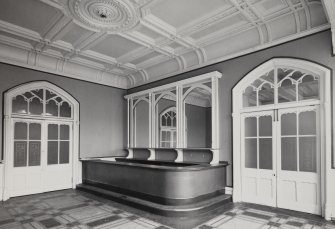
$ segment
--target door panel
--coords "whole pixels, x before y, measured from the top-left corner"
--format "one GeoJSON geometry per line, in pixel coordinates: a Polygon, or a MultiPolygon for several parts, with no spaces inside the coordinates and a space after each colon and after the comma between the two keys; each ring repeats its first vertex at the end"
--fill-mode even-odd
{"type": "Polygon", "coordinates": [[[275,145],[275,141],[273,137],[274,125],[273,121],[274,111],[265,111],[263,112],[256,112],[249,114],[243,114],[241,126],[242,134],[242,163],[243,167],[242,172],[242,197],[243,201],[268,205],[271,206],[276,206],[276,189],[275,166],[273,152],[275,145]]]}
{"type": "Polygon", "coordinates": [[[309,107],[282,109],[278,111],[278,120],[277,137],[278,141],[277,162],[277,184],[278,188],[277,193],[277,203],[278,207],[317,214],[321,214],[320,181],[320,159],[318,131],[318,108],[315,106],[309,106],[309,107]]]}
{"type": "Polygon", "coordinates": [[[14,119],[12,123],[14,132],[13,135],[13,153],[9,159],[11,163],[11,171],[10,173],[12,177],[10,180],[9,184],[11,196],[15,196],[31,194],[42,192],[43,188],[41,174],[42,167],[41,162],[41,155],[42,133],[43,130],[41,121],[19,119],[14,119]]]}
{"type": "Polygon", "coordinates": [[[72,129],[72,124],[64,122],[50,122],[46,122],[47,138],[47,146],[46,150],[47,160],[45,167],[44,173],[46,174],[44,180],[45,191],[49,191],[70,188],[72,187],[72,151],[70,141],[71,143],[72,129]]]}

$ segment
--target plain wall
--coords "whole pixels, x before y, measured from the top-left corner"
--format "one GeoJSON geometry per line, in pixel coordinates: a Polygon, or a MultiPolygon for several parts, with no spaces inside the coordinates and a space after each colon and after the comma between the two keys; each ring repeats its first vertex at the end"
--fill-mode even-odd
{"type": "MultiPolygon", "coordinates": [[[[126,144],[126,101],[123,97],[126,91],[121,89],[91,83],[47,73],[24,68],[16,66],[0,63],[0,81],[1,103],[0,111],[3,115],[3,98],[5,91],[22,84],[34,81],[48,81],[63,89],[72,95],[80,104],[80,157],[110,156],[115,155],[122,155],[126,154],[123,150],[126,144]]],[[[2,143],[3,141],[3,132],[0,131],[0,146],[3,151],[2,143]]],[[[0,122],[0,129],[2,129],[3,122],[0,122]]]]}
{"type": "MultiPolygon", "coordinates": [[[[280,57],[294,58],[303,59],[320,64],[331,69],[335,69],[335,58],[332,54],[332,45],[330,29],[322,32],[289,42],[270,48],[252,53],[247,55],[222,62],[208,66],[178,75],[162,80],[128,90],[128,94],[132,93],[161,85],[192,77],[214,71],[218,71],[222,73],[223,77],[219,81],[219,110],[220,132],[220,160],[228,161],[231,165],[233,160],[232,149],[232,103],[232,89],[247,73],[263,63],[273,58],[280,57]]],[[[232,186],[232,166],[230,165],[227,169],[227,185],[232,186]]]]}

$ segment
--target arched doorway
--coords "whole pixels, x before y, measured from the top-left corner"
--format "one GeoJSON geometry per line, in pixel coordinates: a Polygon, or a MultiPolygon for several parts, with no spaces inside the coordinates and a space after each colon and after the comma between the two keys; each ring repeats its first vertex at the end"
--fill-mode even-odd
{"type": "Polygon", "coordinates": [[[78,151],[79,141],[79,104],[70,94],[58,87],[48,82],[40,81],[25,84],[14,88],[5,93],[4,142],[4,161],[5,165],[4,178],[4,188],[3,199],[5,200],[11,197],[33,194],[70,188],[74,188],[79,181],[81,176],[80,172],[78,151]]]}
{"type": "Polygon", "coordinates": [[[316,214],[324,214],[325,190],[326,159],[331,156],[330,99],[330,70],[319,65],[307,61],[287,58],[277,58],[266,62],[246,75],[233,89],[233,122],[234,188],[233,197],[235,202],[243,201],[316,214]]]}

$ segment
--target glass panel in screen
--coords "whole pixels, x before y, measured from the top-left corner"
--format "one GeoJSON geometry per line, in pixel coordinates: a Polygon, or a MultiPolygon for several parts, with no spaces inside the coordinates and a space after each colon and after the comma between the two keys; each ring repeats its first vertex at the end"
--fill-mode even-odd
{"type": "Polygon", "coordinates": [[[26,100],[25,100],[23,96],[19,95],[15,97],[14,97],[12,101],[12,111],[13,113],[22,114],[27,114],[28,112],[28,104],[26,100]]]}
{"type": "Polygon", "coordinates": [[[298,98],[299,100],[314,99],[319,99],[319,77],[311,75],[305,74],[300,80],[298,86],[298,98]]]}
{"type": "Polygon", "coordinates": [[[293,75],[294,71],[290,69],[278,69],[278,103],[296,101],[296,84],[297,86],[296,78],[293,77],[293,75]]]}
{"type": "Polygon", "coordinates": [[[39,141],[30,141],[29,144],[29,161],[28,165],[31,166],[38,166],[40,165],[41,151],[41,142],[39,141]]]}
{"type": "Polygon", "coordinates": [[[259,136],[272,136],[272,116],[260,116],[259,119],[259,136]]]}
{"type": "Polygon", "coordinates": [[[14,167],[22,167],[27,166],[27,141],[14,141],[14,167]]]}
{"type": "Polygon", "coordinates": [[[299,113],[299,135],[315,135],[316,133],[316,111],[305,111],[299,113]]]}
{"type": "Polygon", "coordinates": [[[212,129],[211,120],[211,91],[207,90],[203,88],[197,87],[187,94],[184,100],[185,110],[185,120],[187,120],[187,125],[184,127],[188,129],[183,132],[187,134],[187,148],[211,148],[211,133],[212,129]]]}
{"type": "Polygon", "coordinates": [[[37,123],[30,123],[29,126],[29,139],[32,140],[41,140],[41,124],[37,123]]]}
{"type": "Polygon", "coordinates": [[[257,168],[257,139],[255,138],[251,139],[245,139],[245,167],[248,168],[257,168]]]}
{"type": "Polygon", "coordinates": [[[299,170],[305,172],[316,172],[316,151],[317,153],[316,146],[316,137],[300,137],[299,140],[299,170]]]}
{"type": "Polygon", "coordinates": [[[60,117],[71,117],[71,105],[70,107],[69,103],[65,102],[63,102],[60,107],[60,117]]]}
{"type": "Polygon", "coordinates": [[[58,107],[55,101],[53,100],[51,100],[47,102],[46,105],[46,115],[53,116],[58,116],[58,107]]]}
{"type": "Polygon", "coordinates": [[[136,115],[135,116],[135,124],[134,122],[135,129],[136,147],[141,147],[145,148],[149,147],[149,104],[147,101],[141,100],[136,106],[134,109],[136,115]]]}
{"type": "Polygon", "coordinates": [[[69,163],[69,141],[61,141],[60,144],[60,150],[59,154],[60,152],[59,159],[59,164],[64,164],[69,163]]]}
{"type": "Polygon", "coordinates": [[[43,101],[38,98],[33,98],[31,102],[29,104],[29,113],[33,115],[41,115],[43,112],[43,101]]]}
{"type": "Polygon", "coordinates": [[[58,124],[48,124],[48,140],[58,140],[58,124]]]}
{"type": "Polygon", "coordinates": [[[281,134],[282,136],[289,135],[296,135],[297,133],[297,117],[296,113],[288,113],[286,114],[282,114],[280,118],[281,118],[281,134]]]}
{"type": "Polygon", "coordinates": [[[28,133],[27,135],[28,125],[27,123],[20,122],[16,122],[14,128],[14,139],[19,140],[23,140],[27,139],[28,133]]]}
{"type": "Polygon", "coordinates": [[[257,135],[257,117],[246,117],[245,120],[245,137],[256,137],[257,135]]]}
{"type": "Polygon", "coordinates": [[[272,138],[259,138],[259,168],[262,169],[267,169],[272,170],[272,154],[273,156],[272,149],[272,138]]]}
{"type": "Polygon", "coordinates": [[[258,87],[258,104],[259,106],[264,105],[274,104],[274,70],[271,71],[264,75],[259,78],[260,79],[262,83],[258,87]]]}
{"type": "Polygon", "coordinates": [[[281,168],[282,170],[297,171],[297,138],[295,137],[282,137],[281,140],[281,168]]]}
{"type": "Polygon", "coordinates": [[[47,151],[48,149],[47,161],[48,165],[57,164],[58,164],[58,141],[48,141],[47,151]]]}
{"type": "Polygon", "coordinates": [[[60,140],[69,140],[70,132],[69,132],[70,130],[69,125],[60,125],[60,140]]]}
{"type": "Polygon", "coordinates": [[[251,86],[250,86],[246,88],[243,94],[243,107],[250,107],[257,106],[257,97],[256,93],[257,95],[256,89],[251,86]]]}

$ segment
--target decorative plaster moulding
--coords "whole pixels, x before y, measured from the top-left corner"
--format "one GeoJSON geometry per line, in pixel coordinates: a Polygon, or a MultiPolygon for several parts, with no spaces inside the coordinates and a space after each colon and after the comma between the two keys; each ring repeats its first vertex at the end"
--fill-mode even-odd
{"type": "Polygon", "coordinates": [[[110,32],[114,33],[128,30],[134,27],[139,21],[139,10],[131,3],[127,0],[61,0],[60,2],[63,6],[62,10],[67,17],[73,18],[75,23],[88,29],[97,32],[110,32]]]}

